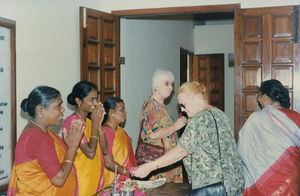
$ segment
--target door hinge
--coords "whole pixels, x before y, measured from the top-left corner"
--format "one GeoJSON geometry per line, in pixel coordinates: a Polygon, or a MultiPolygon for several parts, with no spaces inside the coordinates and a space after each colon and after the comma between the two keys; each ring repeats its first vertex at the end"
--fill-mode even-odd
{"type": "Polygon", "coordinates": [[[84,6],[83,11],[83,28],[86,28],[87,27],[86,20],[86,9],[84,6]]]}

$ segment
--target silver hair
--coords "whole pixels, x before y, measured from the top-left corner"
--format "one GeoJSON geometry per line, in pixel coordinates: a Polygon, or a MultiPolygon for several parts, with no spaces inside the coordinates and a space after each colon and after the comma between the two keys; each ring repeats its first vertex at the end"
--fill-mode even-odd
{"type": "Polygon", "coordinates": [[[174,77],[173,73],[167,70],[165,70],[157,69],[154,73],[153,77],[152,78],[152,92],[154,92],[156,88],[160,85],[161,85],[161,83],[168,79],[170,79],[172,83],[173,81],[174,83],[174,77]]]}

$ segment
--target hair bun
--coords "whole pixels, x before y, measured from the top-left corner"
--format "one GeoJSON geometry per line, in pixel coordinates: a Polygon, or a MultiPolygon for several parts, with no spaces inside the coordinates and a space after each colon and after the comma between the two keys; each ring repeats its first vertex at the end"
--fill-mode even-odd
{"type": "Polygon", "coordinates": [[[28,112],[28,106],[29,100],[30,99],[27,98],[23,99],[23,100],[21,104],[21,107],[22,111],[27,112],[28,112]]]}
{"type": "Polygon", "coordinates": [[[72,105],[76,105],[75,98],[73,93],[70,93],[67,97],[67,99],[68,103],[72,105]]]}

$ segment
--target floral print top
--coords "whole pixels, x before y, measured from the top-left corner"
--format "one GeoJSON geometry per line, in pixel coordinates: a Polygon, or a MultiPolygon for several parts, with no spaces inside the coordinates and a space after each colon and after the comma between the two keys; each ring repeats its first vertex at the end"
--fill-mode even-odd
{"type": "Polygon", "coordinates": [[[233,132],[230,127],[228,117],[220,109],[214,108],[209,111],[207,110],[200,111],[191,118],[177,145],[186,150],[190,154],[184,158],[183,162],[189,178],[189,180],[192,185],[192,189],[196,189],[222,181],[222,170],[223,172],[224,180],[223,180],[226,191],[229,196],[242,195],[244,184],[244,180],[242,164],[237,152],[236,145],[233,132]],[[215,122],[213,116],[215,117],[218,129],[221,155],[221,161],[222,167],[221,169],[217,135],[215,122]]]}

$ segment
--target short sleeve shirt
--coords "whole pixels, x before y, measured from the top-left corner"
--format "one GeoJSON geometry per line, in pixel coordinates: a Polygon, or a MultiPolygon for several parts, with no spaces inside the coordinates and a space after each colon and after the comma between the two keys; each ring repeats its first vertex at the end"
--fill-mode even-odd
{"type": "Polygon", "coordinates": [[[177,145],[186,150],[189,154],[183,161],[188,174],[189,180],[193,187],[193,189],[199,188],[222,181],[222,172],[223,170],[224,184],[228,195],[241,195],[243,190],[244,183],[242,165],[237,153],[235,140],[234,139],[233,133],[230,127],[228,118],[223,112],[216,108],[209,111],[205,110],[199,112],[191,118],[182,135],[177,145]],[[216,128],[215,122],[212,114],[213,114],[217,122],[222,161],[221,160],[222,166],[221,168],[216,128]]]}

